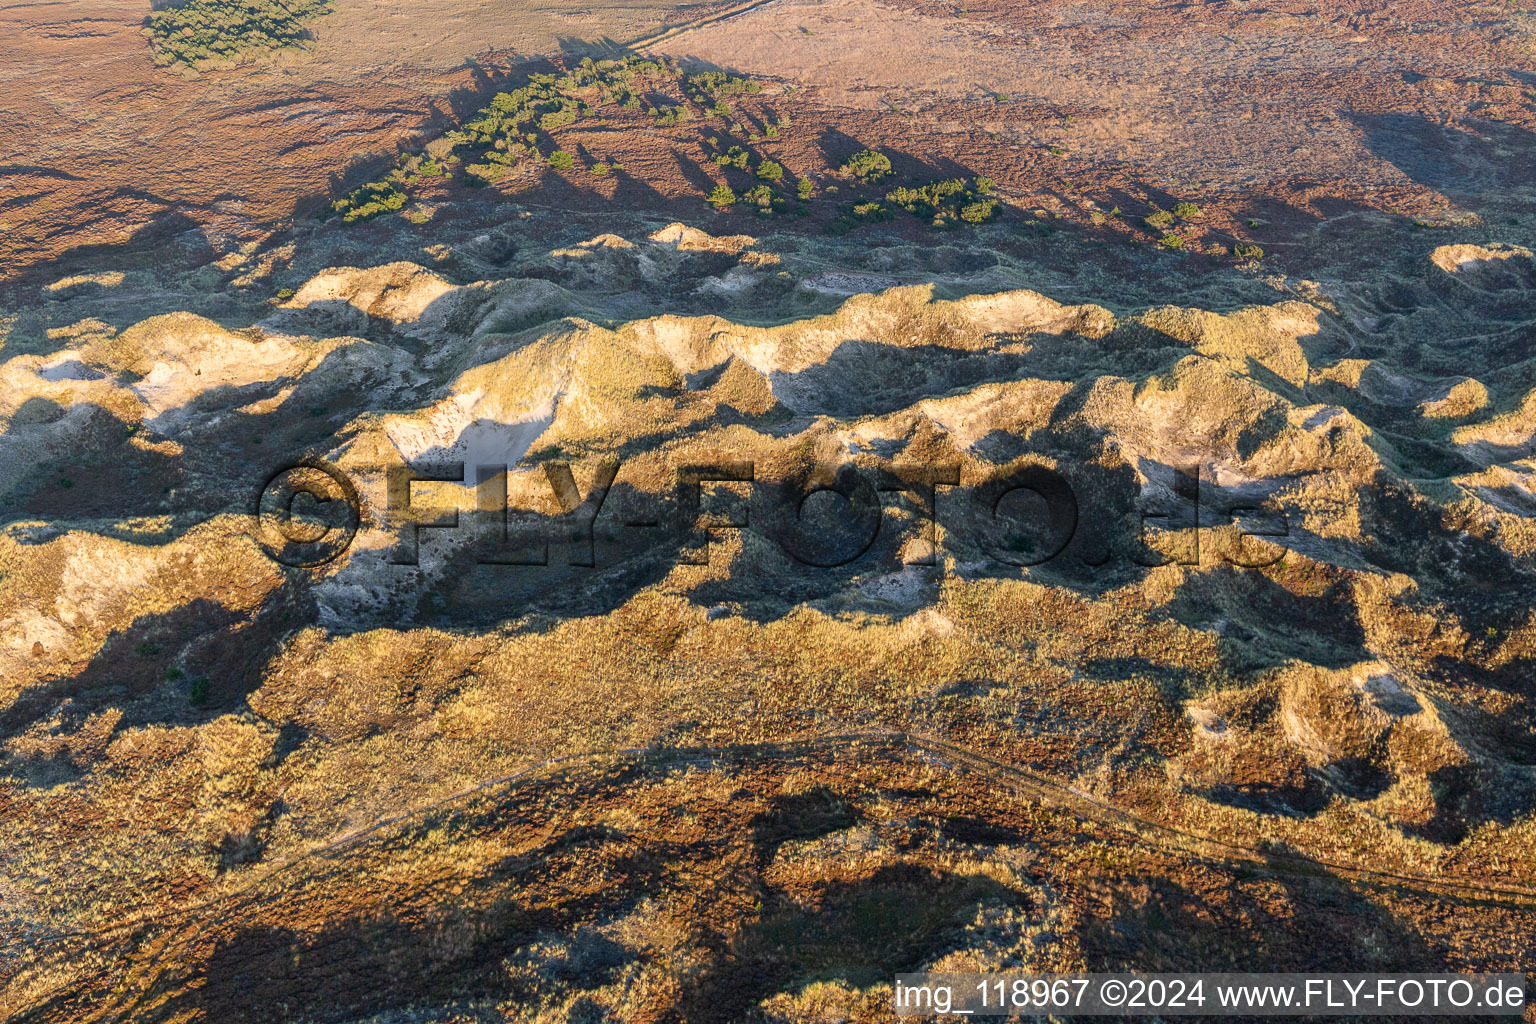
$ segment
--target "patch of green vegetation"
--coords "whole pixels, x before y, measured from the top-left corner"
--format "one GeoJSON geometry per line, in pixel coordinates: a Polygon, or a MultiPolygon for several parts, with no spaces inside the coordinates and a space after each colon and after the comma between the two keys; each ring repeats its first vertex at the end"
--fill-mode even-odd
{"type": "Polygon", "coordinates": [[[212,65],[238,63],[276,50],[311,45],[308,25],[335,9],[332,0],[189,0],[183,5],[152,13],[146,20],[144,32],[154,53],[154,62],[161,67],[179,66],[195,69],[212,65]]]}
{"type": "Polygon", "coordinates": [[[758,167],[756,173],[759,178],[771,182],[777,182],[783,178],[784,172],[782,165],[770,160],[764,160],[758,167]]]}
{"type": "Polygon", "coordinates": [[[796,184],[796,193],[798,198],[802,200],[807,200],[814,194],[816,187],[815,182],[811,179],[807,177],[800,177],[796,184]]]}
{"type": "Polygon", "coordinates": [[[1250,243],[1239,243],[1234,246],[1233,251],[1234,255],[1245,260],[1258,260],[1264,258],[1264,250],[1259,245],[1250,243]]]}
{"type": "Polygon", "coordinates": [[[1169,233],[1162,236],[1159,242],[1160,247],[1172,250],[1176,250],[1184,248],[1185,244],[1185,239],[1177,234],[1169,233]]]}
{"type": "Polygon", "coordinates": [[[776,213],[783,213],[789,209],[789,202],[784,198],[777,195],[771,187],[765,184],[760,184],[747,191],[742,197],[744,201],[754,206],[759,216],[766,217],[776,213]]]}
{"type": "Polygon", "coordinates": [[[988,222],[994,217],[999,204],[997,200],[989,198],[984,198],[964,205],[960,209],[960,216],[962,220],[972,224],[980,224],[988,222]]]}
{"type": "Polygon", "coordinates": [[[1185,201],[1181,201],[1173,207],[1172,214],[1181,219],[1188,220],[1196,218],[1201,215],[1201,211],[1197,204],[1185,201]]]}
{"type": "Polygon", "coordinates": [[[945,227],[959,221],[975,224],[985,223],[993,218],[999,205],[998,199],[986,198],[980,183],[986,181],[986,190],[990,190],[992,183],[987,179],[978,179],[974,187],[968,187],[963,179],[945,179],[917,187],[899,187],[887,193],[886,200],[910,213],[930,220],[935,227],[945,227]]]}
{"type": "Polygon", "coordinates": [[[408,195],[397,187],[395,182],[386,179],[365,184],[353,190],[331,204],[331,211],[340,217],[344,223],[350,224],[369,219],[388,212],[398,211],[405,206],[409,199],[408,195]]]}
{"type": "Polygon", "coordinates": [[[874,150],[864,149],[854,154],[845,161],[840,170],[845,174],[866,182],[877,181],[891,173],[892,166],[888,157],[874,150]]]}
{"type": "Polygon", "coordinates": [[[728,185],[721,184],[716,186],[708,198],[708,202],[718,210],[724,210],[737,203],[737,196],[728,185]]]}
{"type": "Polygon", "coordinates": [[[194,678],[190,687],[189,702],[194,706],[200,706],[207,703],[210,693],[210,679],[204,675],[194,678]]]}
{"type": "Polygon", "coordinates": [[[706,105],[708,100],[731,96],[750,95],[761,92],[761,85],[755,81],[719,71],[712,71],[688,75],[684,80],[684,88],[691,98],[701,105],[706,105]]]}
{"type": "Polygon", "coordinates": [[[886,198],[896,205],[918,216],[932,216],[956,197],[965,195],[968,191],[962,179],[945,179],[916,188],[900,187],[888,192],[886,198]]]}
{"type": "Polygon", "coordinates": [[[716,164],[721,167],[732,166],[745,171],[748,167],[751,155],[747,150],[738,145],[733,145],[725,153],[716,155],[713,159],[716,164]]]}
{"type": "MultiPolygon", "coordinates": [[[[523,86],[498,93],[458,128],[445,134],[441,146],[446,151],[482,149],[480,155],[465,169],[483,184],[501,179],[508,171],[538,161],[541,136],[568,125],[593,111],[592,103],[615,102],[637,108],[639,92],[655,81],[675,77],[675,70],[663,62],[633,56],[620,60],[596,60],[585,58],[566,74],[541,73],[530,75],[523,86]]],[[[673,123],[687,115],[671,107],[669,113],[673,123]]],[[[550,166],[558,170],[568,170],[575,165],[556,163],[552,156],[550,166]]]]}
{"type": "Polygon", "coordinates": [[[1145,218],[1144,223],[1149,227],[1155,230],[1165,230],[1173,225],[1176,217],[1168,211],[1154,208],[1154,212],[1145,218]]]}
{"type": "Polygon", "coordinates": [[[690,115],[688,109],[680,105],[663,105],[659,107],[652,107],[649,112],[657,126],[667,127],[674,126],[688,119],[690,115]]]}
{"type": "Polygon", "coordinates": [[[572,154],[564,150],[557,149],[548,156],[548,164],[552,169],[564,171],[573,169],[576,161],[572,154]]]}

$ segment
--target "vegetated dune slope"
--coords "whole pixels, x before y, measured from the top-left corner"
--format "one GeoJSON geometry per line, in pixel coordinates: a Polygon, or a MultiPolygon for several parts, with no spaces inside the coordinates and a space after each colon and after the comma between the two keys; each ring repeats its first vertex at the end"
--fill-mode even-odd
{"type": "MultiPolygon", "coordinates": [[[[1216,311],[1173,304],[1116,313],[1023,290],[968,294],[875,282],[865,273],[680,226],[519,257],[508,275],[461,283],[414,263],[324,269],[246,330],[167,309],[121,330],[87,317],[1,364],[0,488],[23,513],[0,537],[4,1006],[33,1019],[72,1019],[103,1008],[140,1019],[261,1014],[406,1021],[408,1004],[543,1019],[880,1019],[896,968],[1313,968],[1347,948],[1358,967],[1518,969],[1531,951],[1532,694],[1536,396],[1532,253],[1512,246],[1427,245],[1405,273],[1342,283],[1300,299],[1216,311]],[[326,565],[288,569],[267,557],[252,503],[266,477],[301,454],[331,464],[359,493],[357,537],[326,565]],[[752,296],[761,317],[612,315],[642,286],[682,295],[752,296]],[[467,483],[416,483],[412,504],[459,511],[458,529],[409,529],[388,472],[407,461],[424,471],[462,463],[467,483]],[[1078,512],[1066,539],[1010,480],[1044,488],[1044,469],[1069,482],[1078,512]],[[680,487],[680,467],[753,463],[753,482],[680,487]],[[587,534],[594,487],[613,482],[587,534]]],[[[339,509],[294,503],[318,535],[339,509]]]]}

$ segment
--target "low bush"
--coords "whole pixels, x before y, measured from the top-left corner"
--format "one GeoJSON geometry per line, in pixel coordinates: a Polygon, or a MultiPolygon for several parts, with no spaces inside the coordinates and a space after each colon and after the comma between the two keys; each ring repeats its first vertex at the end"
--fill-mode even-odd
{"type": "Polygon", "coordinates": [[[771,207],[774,199],[773,190],[767,185],[758,185],[744,193],[742,198],[746,202],[759,207],[771,207]]]}
{"type": "Polygon", "coordinates": [[[989,179],[978,179],[974,188],[968,188],[963,179],[944,179],[916,187],[899,187],[886,194],[888,201],[912,214],[928,219],[936,227],[945,227],[958,219],[973,224],[985,223],[994,217],[1000,204],[998,200],[985,197],[985,192],[981,186],[984,181],[988,190],[992,187],[989,179]]]}
{"type": "Polygon", "coordinates": [[[344,223],[351,224],[389,212],[397,211],[404,207],[409,197],[397,188],[393,181],[384,180],[368,183],[359,187],[331,204],[331,211],[340,216],[344,223]]]}
{"type": "Polygon", "coordinates": [[[733,191],[728,185],[720,184],[712,191],[707,201],[718,210],[724,210],[737,203],[737,197],[733,191]]]}
{"type": "Polygon", "coordinates": [[[750,159],[750,153],[741,146],[733,145],[723,154],[718,154],[713,158],[715,163],[720,166],[733,166],[742,170],[747,169],[750,159]]]}
{"type": "Polygon", "coordinates": [[[840,167],[843,173],[867,182],[880,180],[891,172],[892,166],[888,157],[874,150],[866,149],[854,154],[840,167]]]}
{"type": "Polygon", "coordinates": [[[758,167],[756,173],[758,177],[766,181],[773,182],[781,181],[785,173],[782,165],[770,160],[764,160],[758,167]]]}
{"type": "Polygon", "coordinates": [[[1233,253],[1239,258],[1246,260],[1258,260],[1264,258],[1265,252],[1259,245],[1250,243],[1239,243],[1234,246],[1233,253]]]}
{"type": "Polygon", "coordinates": [[[548,164],[553,169],[563,171],[574,169],[575,159],[573,155],[565,150],[557,149],[548,156],[548,164]]]}
{"type": "Polygon", "coordinates": [[[684,89],[702,106],[707,99],[722,97],[755,94],[761,91],[760,84],[752,80],[717,71],[693,74],[684,78],[684,89]]]}
{"type": "Polygon", "coordinates": [[[995,215],[996,210],[999,204],[996,199],[985,198],[964,205],[960,209],[960,216],[962,220],[972,224],[981,224],[990,221],[995,215]]]}

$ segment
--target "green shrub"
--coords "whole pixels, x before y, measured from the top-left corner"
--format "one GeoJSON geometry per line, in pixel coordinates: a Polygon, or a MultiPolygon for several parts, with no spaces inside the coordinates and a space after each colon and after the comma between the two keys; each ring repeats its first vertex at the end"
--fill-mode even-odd
{"type": "Polygon", "coordinates": [[[1165,230],[1173,225],[1175,218],[1173,214],[1167,211],[1156,209],[1153,213],[1145,218],[1144,223],[1155,230],[1165,230]]]}
{"type": "Polygon", "coordinates": [[[760,84],[751,80],[716,71],[699,73],[687,76],[684,82],[685,90],[702,104],[706,98],[755,94],[761,91],[760,84]]]}
{"type": "Polygon", "coordinates": [[[886,200],[910,213],[927,219],[936,227],[944,227],[957,219],[974,224],[984,223],[992,219],[1000,202],[968,189],[963,179],[943,179],[918,187],[898,187],[887,193],[886,200]]]}
{"type": "Polygon", "coordinates": [[[996,199],[985,198],[962,206],[960,210],[960,217],[968,223],[979,224],[989,221],[994,217],[998,203],[996,199]]]}
{"type": "Polygon", "coordinates": [[[870,201],[860,203],[854,205],[852,211],[856,218],[863,221],[882,221],[891,220],[892,212],[879,201],[870,201]]]}
{"type": "Polygon", "coordinates": [[[548,164],[553,169],[562,171],[571,170],[575,165],[575,159],[572,154],[561,149],[557,149],[548,156],[548,164]]]}
{"type": "Polygon", "coordinates": [[[1180,202],[1173,207],[1172,213],[1178,218],[1188,220],[1200,216],[1201,212],[1200,208],[1196,204],[1188,202],[1180,202]]]}
{"type": "Polygon", "coordinates": [[[734,192],[728,185],[720,184],[713,190],[708,198],[708,202],[718,210],[723,210],[735,204],[737,198],[734,192]]]}
{"type": "Polygon", "coordinates": [[[179,65],[194,68],[204,63],[239,62],[276,50],[307,45],[310,41],[308,25],[335,9],[332,0],[189,0],[185,4],[148,15],[145,31],[158,66],[179,65]]]}
{"type": "Polygon", "coordinates": [[[332,212],[340,216],[345,224],[351,224],[403,208],[408,200],[408,195],[398,189],[392,181],[385,180],[368,183],[359,187],[331,204],[332,212]]]}
{"type": "Polygon", "coordinates": [[[189,702],[195,706],[200,706],[207,703],[210,695],[210,679],[204,675],[194,678],[190,687],[189,702]]]}
{"type": "Polygon", "coordinates": [[[747,191],[741,198],[746,202],[761,207],[771,207],[774,197],[772,189],[767,185],[758,185],[747,191]]]}
{"type": "Polygon", "coordinates": [[[781,181],[785,173],[782,165],[770,160],[764,160],[758,167],[756,173],[758,177],[766,181],[773,182],[781,181]]]}
{"type": "Polygon", "coordinates": [[[581,112],[579,106],[572,104],[562,106],[558,109],[540,115],[538,123],[540,128],[547,131],[573,123],[581,112]]]}
{"type": "Polygon", "coordinates": [[[1159,243],[1164,248],[1177,250],[1183,248],[1185,244],[1185,240],[1177,234],[1170,233],[1162,236],[1159,243]]]}
{"type": "Polygon", "coordinates": [[[898,187],[887,194],[887,200],[915,215],[930,217],[936,215],[950,200],[968,194],[964,182],[959,179],[944,179],[916,188],[898,187]]]}
{"type": "Polygon", "coordinates": [[[592,174],[599,177],[606,176],[611,172],[612,168],[607,162],[598,162],[593,165],[591,169],[592,174]]]}
{"type": "Polygon", "coordinates": [[[774,140],[778,139],[780,137],[780,133],[777,127],[770,125],[764,129],[764,134],[767,139],[774,140]]]}
{"type": "Polygon", "coordinates": [[[986,177],[976,177],[975,182],[974,189],[977,194],[985,196],[990,194],[995,187],[995,183],[993,179],[986,177]]]}
{"type": "Polygon", "coordinates": [[[733,166],[742,170],[747,169],[750,159],[750,152],[737,145],[733,145],[723,154],[715,155],[714,162],[720,166],[733,166]]]}
{"type": "Polygon", "coordinates": [[[865,148],[852,156],[840,167],[843,173],[857,178],[863,181],[876,181],[890,173],[892,168],[889,158],[878,152],[865,148]]]}
{"type": "MultiPolygon", "coordinates": [[[[505,164],[496,162],[483,162],[468,164],[465,169],[467,174],[471,176],[471,183],[481,185],[490,184],[500,179],[506,172],[508,168],[505,164]]],[[[380,210],[373,213],[384,212],[380,210]]]]}
{"type": "Polygon", "coordinates": [[[1264,258],[1265,252],[1259,245],[1250,243],[1239,243],[1234,246],[1233,252],[1236,256],[1245,260],[1258,260],[1264,258]]]}
{"type": "Polygon", "coordinates": [[[813,194],[815,190],[815,183],[809,177],[802,177],[798,179],[796,186],[796,193],[799,199],[804,200],[809,199],[813,194]]]}

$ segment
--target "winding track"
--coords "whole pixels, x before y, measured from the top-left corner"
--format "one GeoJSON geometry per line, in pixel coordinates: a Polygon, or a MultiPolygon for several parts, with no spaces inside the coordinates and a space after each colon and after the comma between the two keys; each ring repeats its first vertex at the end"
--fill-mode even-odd
{"type": "Polygon", "coordinates": [[[774,2],[774,0],[749,0],[712,15],[679,25],[625,44],[625,48],[636,51],[673,39],[701,28],[728,20],[774,2]]]}

